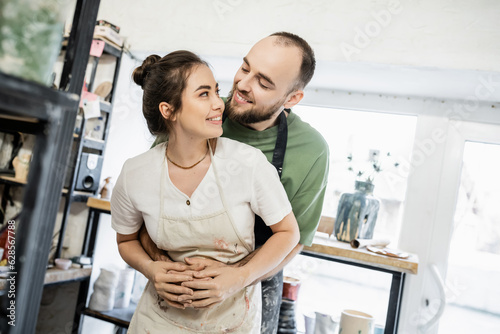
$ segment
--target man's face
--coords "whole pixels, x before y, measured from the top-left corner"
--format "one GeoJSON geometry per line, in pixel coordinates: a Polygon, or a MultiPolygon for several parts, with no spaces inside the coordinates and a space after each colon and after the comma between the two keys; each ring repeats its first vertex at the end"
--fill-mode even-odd
{"type": "Polygon", "coordinates": [[[293,46],[287,47],[274,44],[276,37],[270,36],[258,42],[243,59],[243,63],[235,75],[232,89],[229,94],[226,109],[228,117],[234,121],[244,124],[251,124],[265,121],[277,116],[293,93],[291,89],[295,84],[299,74],[302,57],[298,48],[293,46]]]}

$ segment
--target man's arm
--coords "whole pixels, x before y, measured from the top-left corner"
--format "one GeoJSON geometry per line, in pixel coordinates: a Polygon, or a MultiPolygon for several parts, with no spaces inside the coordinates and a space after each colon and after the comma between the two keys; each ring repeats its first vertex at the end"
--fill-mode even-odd
{"type": "MultiPolygon", "coordinates": [[[[283,269],[298,253],[300,253],[304,246],[304,245],[298,243],[276,268],[261,276],[251,284],[255,284],[261,281],[273,276],[283,269]]],[[[193,264],[197,264],[204,267],[209,270],[219,268],[225,265],[209,259],[193,258],[188,261],[193,264]]],[[[242,266],[249,262],[255,255],[259,252],[260,248],[258,248],[241,260],[232,266],[242,266]]]]}
{"type": "Polygon", "coordinates": [[[293,250],[299,239],[299,233],[296,221],[293,213],[290,213],[279,222],[270,226],[274,233],[252,257],[247,263],[241,266],[228,266],[217,268],[213,270],[206,269],[199,273],[194,274],[195,280],[184,282],[181,285],[191,288],[195,290],[192,296],[180,296],[181,301],[184,298],[193,300],[192,306],[197,308],[206,307],[223,300],[227,298],[237,291],[249,285],[271,271],[283,261],[289,252],[293,250]]]}
{"type": "Polygon", "coordinates": [[[152,260],[157,261],[162,261],[173,262],[168,256],[166,252],[158,248],[152,240],[149,235],[145,227],[145,224],[143,224],[139,232],[139,240],[141,245],[152,260]]]}
{"type": "Polygon", "coordinates": [[[128,235],[125,235],[117,233],[118,250],[123,260],[133,268],[140,272],[153,283],[158,294],[171,306],[178,308],[185,308],[188,303],[179,299],[179,295],[192,295],[193,291],[186,287],[179,285],[183,282],[193,280],[193,276],[181,273],[187,266],[181,263],[158,261],[153,261],[144,250],[139,241],[139,232],[128,235]],[[176,270],[179,274],[168,274],[168,270],[176,270]]]}
{"type": "Polygon", "coordinates": [[[140,253],[145,252],[150,259],[159,265],[156,265],[164,270],[161,275],[152,276],[152,278],[148,277],[154,285],[156,290],[164,299],[169,305],[179,308],[184,308],[189,302],[181,302],[178,296],[185,295],[192,295],[193,291],[181,286],[181,282],[193,280],[193,273],[202,269],[205,267],[197,264],[187,265],[184,263],[172,261],[164,250],[159,249],[149,236],[144,224],[143,224],[137,236],[138,247],[143,249],[136,249],[140,253]]]}
{"type": "Polygon", "coordinates": [[[259,278],[258,280],[254,281],[254,284],[273,276],[283,269],[303,248],[303,245],[299,243],[292,250],[280,264],[271,271],[264,275],[259,278]]]}
{"type": "MultiPolygon", "coordinates": [[[[257,280],[253,282],[253,284],[273,276],[280,271],[303,249],[304,245],[310,246],[319,223],[321,215],[328,176],[329,164],[329,157],[328,146],[325,146],[325,153],[320,155],[311,168],[304,179],[300,188],[292,199],[291,204],[299,226],[301,236],[299,242],[279,265],[269,272],[263,275],[257,280]]],[[[195,263],[205,267],[208,270],[215,270],[225,265],[209,259],[195,258],[197,259],[190,259],[189,263],[195,263]]],[[[255,250],[240,261],[233,265],[242,266],[249,262],[260,250],[260,248],[255,250]]]]}

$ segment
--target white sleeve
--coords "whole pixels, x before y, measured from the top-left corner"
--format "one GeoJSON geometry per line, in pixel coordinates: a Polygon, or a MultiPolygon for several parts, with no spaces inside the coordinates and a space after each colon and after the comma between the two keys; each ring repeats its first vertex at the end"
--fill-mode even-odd
{"type": "Polygon", "coordinates": [[[251,207],[254,213],[258,215],[262,218],[266,225],[273,225],[279,222],[292,211],[292,208],[282,184],[281,183],[275,167],[270,163],[262,152],[257,153],[252,178],[252,186],[251,207]]]}
{"type": "Polygon", "coordinates": [[[138,231],[143,223],[142,213],[134,206],[128,194],[127,183],[126,163],[125,163],[113,189],[110,203],[111,205],[111,227],[118,233],[126,235],[132,234],[138,231]]]}

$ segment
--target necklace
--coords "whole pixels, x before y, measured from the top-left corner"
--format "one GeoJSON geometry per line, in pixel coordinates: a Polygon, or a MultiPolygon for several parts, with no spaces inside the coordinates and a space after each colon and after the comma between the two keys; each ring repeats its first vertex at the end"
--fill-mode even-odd
{"type": "Polygon", "coordinates": [[[182,169],[190,169],[194,167],[203,161],[206,157],[208,153],[209,149],[207,146],[207,150],[205,154],[199,161],[194,164],[190,166],[185,167],[178,164],[171,160],[167,152],[168,146],[167,146],[165,154],[168,161],[172,163],[174,165],[182,169]]]}

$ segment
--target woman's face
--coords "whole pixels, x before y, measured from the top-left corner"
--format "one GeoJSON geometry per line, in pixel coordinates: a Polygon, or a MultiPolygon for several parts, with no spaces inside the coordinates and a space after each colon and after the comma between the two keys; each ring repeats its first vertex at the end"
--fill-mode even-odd
{"type": "Polygon", "coordinates": [[[182,134],[192,139],[198,138],[205,139],[218,137],[222,135],[222,114],[224,110],[224,104],[222,100],[219,96],[219,90],[218,85],[214,78],[212,71],[206,65],[199,65],[193,68],[187,80],[185,89],[182,94],[182,106],[178,113],[176,113],[174,123],[174,130],[177,136],[182,134]]]}

